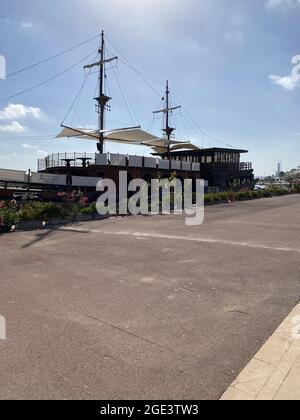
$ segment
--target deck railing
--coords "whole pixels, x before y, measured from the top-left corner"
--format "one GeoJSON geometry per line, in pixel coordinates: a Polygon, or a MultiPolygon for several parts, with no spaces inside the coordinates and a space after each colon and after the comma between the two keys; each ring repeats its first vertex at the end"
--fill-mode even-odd
{"type": "Polygon", "coordinates": [[[176,171],[176,170],[185,171],[200,172],[200,164],[198,163],[164,160],[156,158],[147,157],[116,154],[109,153],[103,154],[90,154],[86,153],[82,154],[78,153],[57,153],[49,156],[43,159],[38,160],[38,172],[56,168],[75,167],[81,168],[95,165],[100,166],[116,166],[121,167],[153,169],[176,171]]]}
{"type": "Polygon", "coordinates": [[[95,161],[96,153],[58,153],[50,155],[45,158],[38,160],[38,171],[42,171],[53,168],[67,167],[67,160],[70,160],[70,167],[83,167],[83,163],[81,159],[88,159],[89,165],[94,165],[95,161]]]}
{"type": "Polygon", "coordinates": [[[253,169],[253,167],[252,162],[243,162],[241,163],[240,164],[240,171],[249,171],[253,169]]]}

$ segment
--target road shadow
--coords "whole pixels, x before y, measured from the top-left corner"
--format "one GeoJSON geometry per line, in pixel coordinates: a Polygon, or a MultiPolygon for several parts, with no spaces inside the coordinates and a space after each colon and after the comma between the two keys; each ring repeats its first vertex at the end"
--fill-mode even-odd
{"type": "Polygon", "coordinates": [[[53,225],[55,226],[45,228],[45,230],[41,231],[42,232],[36,234],[34,239],[21,247],[24,249],[28,248],[38,243],[47,239],[58,232],[64,232],[80,234],[87,234],[91,232],[87,230],[86,231],[82,230],[80,231],[69,229],[64,229],[67,227],[74,227],[78,225],[79,223],[77,224],[73,222],[71,223],[67,223],[63,225],[53,225]]]}

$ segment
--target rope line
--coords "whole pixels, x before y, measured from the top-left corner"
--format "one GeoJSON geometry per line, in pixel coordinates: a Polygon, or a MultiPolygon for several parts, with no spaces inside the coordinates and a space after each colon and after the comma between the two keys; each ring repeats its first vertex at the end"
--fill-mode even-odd
{"type": "Polygon", "coordinates": [[[79,91],[70,107],[64,119],[63,120],[62,124],[64,124],[64,123],[70,114],[72,110],[79,98],[85,85],[88,78],[88,75],[85,75],[84,78],[83,82],[79,90],[79,91]]]}
{"type": "Polygon", "coordinates": [[[83,62],[95,53],[95,51],[93,51],[93,52],[85,57],[81,60],[75,64],[74,64],[63,71],[48,79],[22,91],[8,97],[0,99],[0,103],[8,101],[24,94],[42,86],[60,77],[73,69],[83,62]]]}
{"type": "Polygon", "coordinates": [[[19,70],[11,73],[6,76],[6,78],[8,78],[16,75],[31,69],[40,65],[48,62],[63,55],[76,49],[100,37],[99,33],[98,35],[91,38],[86,41],[83,42],[64,51],[50,57],[34,64],[19,70]]]}

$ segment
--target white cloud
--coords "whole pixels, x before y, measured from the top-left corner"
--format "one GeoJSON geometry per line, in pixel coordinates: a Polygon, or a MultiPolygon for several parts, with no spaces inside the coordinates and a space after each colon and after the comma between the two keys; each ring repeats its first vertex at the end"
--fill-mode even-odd
{"type": "Polygon", "coordinates": [[[11,124],[7,125],[0,126],[0,132],[5,133],[22,133],[26,131],[27,131],[27,127],[22,126],[21,124],[16,121],[13,121],[11,124]]]}
{"type": "Polygon", "coordinates": [[[36,146],[31,145],[24,143],[26,144],[22,144],[22,148],[27,149],[38,149],[38,147],[36,146]]]}
{"type": "Polygon", "coordinates": [[[27,107],[21,104],[9,104],[7,107],[0,111],[0,120],[13,120],[21,118],[30,117],[36,118],[37,119],[41,117],[41,111],[39,108],[31,107],[27,107]]]}
{"type": "Polygon", "coordinates": [[[24,22],[21,22],[20,27],[21,30],[24,31],[28,31],[32,29],[33,29],[34,26],[33,26],[32,22],[28,21],[24,22]]]}
{"type": "Polygon", "coordinates": [[[300,5],[300,0],[267,0],[266,3],[267,8],[272,9],[276,9],[281,8],[285,9],[293,7],[300,5]]]}
{"type": "Polygon", "coordinates": [[[274,75],[270,75],[269,78],[273,84],[280,86],[289,91],[292,91],[298,87],[300,87],[300,75],[282,76],[284,77],[274,75]]]}

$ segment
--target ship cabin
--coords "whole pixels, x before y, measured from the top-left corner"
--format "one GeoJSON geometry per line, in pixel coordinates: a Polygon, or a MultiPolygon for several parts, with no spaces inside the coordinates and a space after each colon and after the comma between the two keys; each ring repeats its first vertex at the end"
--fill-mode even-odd
{"type": "Polygon", "coordinates": [[[249,152],[247,150],[227,148],[205,148],[203,149],[171,152],[170,154],[166,153],[160,156],[164,159],[167,159],[185,162],[195,163],[199,163],[201,167],[201,176],[206,182],[210,191],[240,190],[244,188],[253,188],[255,183],[253,167],[251,162],[241,162],[241,155],[249,152]]]}

